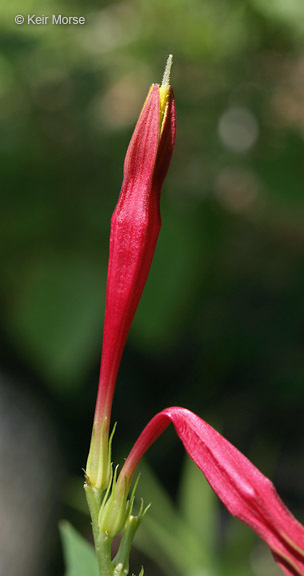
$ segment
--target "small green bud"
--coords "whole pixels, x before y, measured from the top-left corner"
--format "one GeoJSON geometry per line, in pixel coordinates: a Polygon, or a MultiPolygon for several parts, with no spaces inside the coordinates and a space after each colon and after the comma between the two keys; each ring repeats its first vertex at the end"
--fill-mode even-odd
{"type": "MultiPolygon", "coordinates": [[[[137,530],[140,524],[142,519],[146,513],[150,506],[144,509],[143,506],[143,500],[141,500],[140,510],[137,516],[132,515],[132,507],[133,499],[131,502],[129,515],[125,523],[125,525],[118,552],[113,561],[114,569],[114,576],[124,576],[128,574],[129,570],[129,557],[134,538],[137,530]]],[[[142,570],[140,574],[144,574],[142,570]]]]}
{"type": "Polygon", "coordinates": [[[118,534],[123,529],[129,513],[129,501],[127,501],[128,491],[126,481],[124,487],[118,486],[116,482],[117,473],[117,469],[116,467],[114,475],[111,494],[107,499],[108,493],[106,494],[99,513],[98,523],[100,532],[107,534],[112,537],[118,534]]]}

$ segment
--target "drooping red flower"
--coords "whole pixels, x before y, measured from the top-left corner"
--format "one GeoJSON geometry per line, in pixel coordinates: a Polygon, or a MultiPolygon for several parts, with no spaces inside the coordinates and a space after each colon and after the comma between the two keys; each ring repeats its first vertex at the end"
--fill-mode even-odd
{"type": "Polygon", "coordinates": [[[169,77],[172,57],[169,57],[162,85],[153,84],[150,89],[131,139],[125,159],[123,183],[118,203],[112,217],[111,226],[104,329],[100,375],[91,446],[87,467],[87,473],[93,485],[100,487],[107,485],[109,470],[108,453],[108,438],[112,403],[117,374],[126,339],[147,278],[161,225],[160,208],[160,200],[161,188],[169,167],[175,142],[176,124],[176,115],[173,91],[169,83],[169,77]]]}
{"type": "Polygon", "coordinates": [[[143,455],[168,426],[172,422],[179,437],[189,455],[202,472],[215,492],[231,514],[235,516],[248,525],[268,544],[275,559],[287,576],[304,576],[304,528],[294,517],[286,507],[278,495],[271,481],[262,474],[241,452],[209,425],[191,411],[178,407],[173,407],[164,410],[155,416],[142,432],[130,453],[121,471],[117,484],[118,493],[126,483],[130,486],[137,466],[143,455]]]}

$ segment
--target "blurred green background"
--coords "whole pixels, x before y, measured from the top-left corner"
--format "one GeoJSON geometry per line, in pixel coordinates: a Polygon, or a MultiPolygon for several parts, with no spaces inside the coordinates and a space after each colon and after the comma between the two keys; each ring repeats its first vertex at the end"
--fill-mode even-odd
{"type": "MultiPolygon", "coordinates": [[[[272,477],[282,497],[302,522],[304,518],[303,404],[304,282],[303,250],[304,244],[304,0],[176,0],[76,1],[13,1],[0,6],[0,110],[1,196],[0,219],[1,250],[0,445],[0,575],[61,576],[64,570],[57,526],[58,518],[68,518],[87,538],[91,537],[81,486],[90,437],[100,362],[110,219],[119,194],[124,156],[130,136],[150,84],[160,82],[168,53],[174,53],[172,76],[177,108],[177,137],[175,153],[162,195],[163,225],[150,275],[129,337],[120,370],[112,420],[118,420],[113,457],[121,463],[144,425],[159,410],[170,405],[185,405],[210,422],[252,459],[265,474],[272,477]],[[18,14],[85,16],[85,25],[16,25],[13,19],[18,14]]],[[[186,482],[183,449],[170,430],[151,450],[147,460],[158,478],[145,499],[156,498],[139,535],[133,570],[143,562],[150,576],[229,574],[259,576],[279,574],[267,551],[247,529],[230,519],[214,499],[214,514],[198,504],[199,489],[186,482]],[[212,552],[211,567],[200,558],[195,570],[186,549],[183,562],[178,556],[185,535],[164,543],[160,510],[173,509],[165,514],[165,535],[184,509],[177,504],[186,484],[182,501],[188,510],[200,510],[204,527],[196,526],[197,547],[212,552]],[[143,552],[155,558],[150,565],[143,552]],[[212,532],[212,544],[205,545],[212,532]]],[[[137,494],[146,493],[148,474],[141,479],[137,494]]],[[[206,486],[203,497],[209,502],[212,494],[206,486]]]]}

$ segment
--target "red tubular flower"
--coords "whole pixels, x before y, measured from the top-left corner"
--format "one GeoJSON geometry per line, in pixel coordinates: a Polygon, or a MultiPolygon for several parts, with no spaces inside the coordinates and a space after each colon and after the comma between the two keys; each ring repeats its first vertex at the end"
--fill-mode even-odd
{"type": "Polygon", "coordinates": [[[117,492],[121,491],[124,486],[130,486],[136,468],[141,458],[147,450],[167,427],[172,422],[179,437],[189,455],[205,476],[211,486],[231,514],[247,524],[268,544],[275,559],[287,576],[304,576],[304,528],[291,514],[279,497],[271,481],[267,478],[236,448],[208,424],[192,412],[183,408],[173,407],[164,410],[155,416],[142,432],[130,453],[121,471],[117,484],[117,492]]]}
{"type": "Polygon", "coordinates": [[[125,160],[123,182],[119,200],[111,220],[110,247],[101,367],[91,446],[87,467],[87,473],[93,486],[105,487],[109,476],[108,437],[113,396],[117,374],[125,342],[147,278],[161,225],[160,210],[160,195],[163,182],[169,167],[175,141],[176,121],[175,105],[173,91],[169,83],[169,77],[172,57],[169,57],[162,85],[152,85],[150,89],[129,145],[125,160]]]}
{"type": "MultiPolygon", "coordinates": [[[[240,452],[202,419],[186,409],[175,407],[164,410],[155,416],[143,431],[130,453],[117,480],[115,473],[111,484],[111,464],[109,438],[110,415],[117,374],[126,338],[148,275],[161,223],[159,205],[161,187],[169,166],[175,141],[175,107],[172,88],[168,85],[171,60],[169,56],[162,86],[152,85],[132,137],[126,156],[121,194],[111,222],[110,248],[101,370],[91,445],[87,465],[85,486],[91,514],[96,548],[102,563],[107,560],[111,567],[110,548],[99,548],[130,522],[133,497],[127,504],[127,497],[137,465],[146,451],[171,422],[189,455],[207,478],[208,482],[230,512],[251,527],[269,546],[275,559],[287,576],[304,576],[304,528],[291,514],[280,499],[272,483],[240,452]],[[107,491],[101,506],[101,492],[107,487],[107,491]]],[[[137,526],[144,513],[142,509],[131,531],[133,537],[137,526]]],[[[117,556],[125,558],[127,547],[117,556]]],[[[128,527],[125,536],[130,545],[128,527]]]]}

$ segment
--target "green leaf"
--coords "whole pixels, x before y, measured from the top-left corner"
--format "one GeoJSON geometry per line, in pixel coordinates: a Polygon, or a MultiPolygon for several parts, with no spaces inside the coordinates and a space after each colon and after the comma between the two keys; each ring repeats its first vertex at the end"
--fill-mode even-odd
{"type": "Polygon", "coordinates": [[[181,511],[187,523],[192,529],[200,541],[202,547],[211,557],[215,551],[215,538],[218,528],[218,517],[219,509],[218,502],[212,490],[201,472],[194,464],[190,458],[186,456],[183,468],[181,481],[179,489],[179,501],[181,511]]]}
{"type": "Polygon", "coordinates": [[[135,545],[159,564],[166,575],[182,575],[186,574],[189,576],[198,575],[198,567],[202,567],[202,574],[214,576],[215,572],[210,564],[211,557],[208,550],[203,547],[201,539],[174,506],[170,497],[156,478],[146,462],[142,461],[140,465],[141,473],[140,491],[145,502],[151,501],[151,508],[145,518],[136,536],[135,545]]]}
{"type": "Polygon", "coordinates": [[[62,521],[59,526],[63,547],[66,569],[65,576],[99,576],[98,567],[94,549],[67,521],[62,521]]]}

